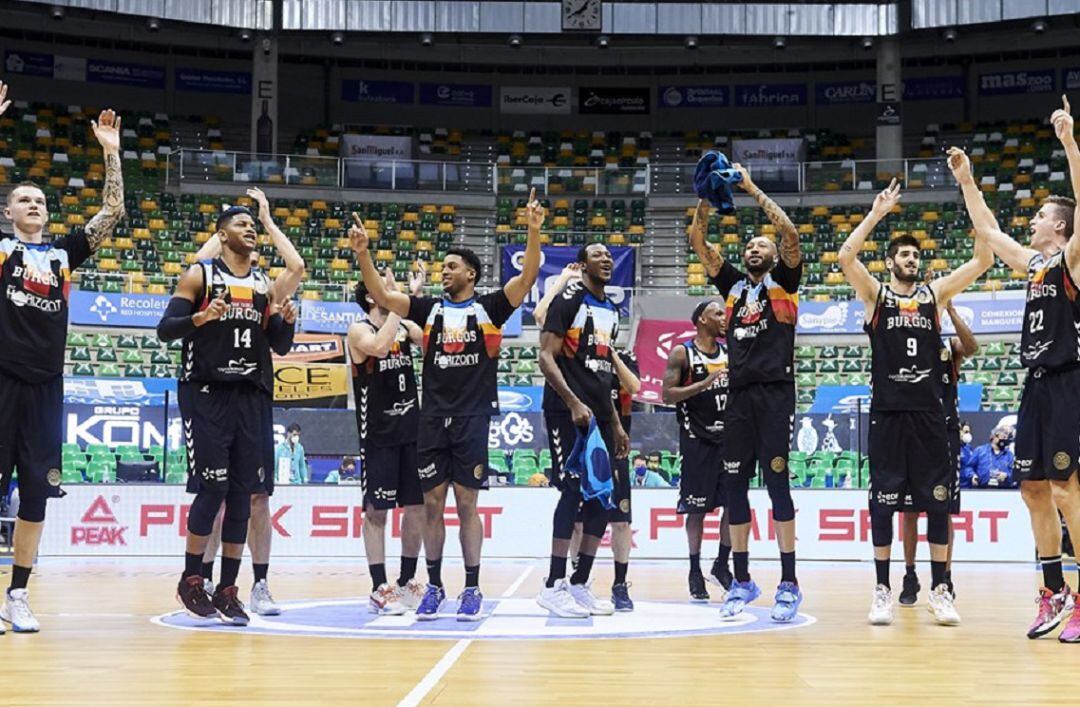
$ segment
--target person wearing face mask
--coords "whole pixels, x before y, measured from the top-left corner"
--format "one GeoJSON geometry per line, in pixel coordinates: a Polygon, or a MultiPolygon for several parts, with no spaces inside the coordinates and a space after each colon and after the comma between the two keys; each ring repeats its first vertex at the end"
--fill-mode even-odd
{"type": "Polygon", "coordinates": [[[1010,427],[997,426],[991,434],[990,442],[979,447],[974,450],[974,472],[971,478],[971,485],[980,487],[997,488],[1012,488],[1016,486],[1012,476],[1014,454],[1008,447],[1012,442],[1013,433],[1010,427]]]}
{"type": "Polygon", "coordinates": [[[275,455],[275,468],[280,470],[283,466],[288,469],[290,483],[299,484],[307,483],[309,478],[304,449],[300,441],[301,427],[296,423],[291,423],[286,430],[285,439],[278,445],[275,455]]]}
{"type": "Polygon", "coordinates": [[[633,472],[631,475],[631,482],[634,486],[656,488],[669,488],[670,486],[661,474],[649,468],[646,462],[646,457],[641,454],[637,454],[633,461],[633,472]]]}
{"type": "Polygon", "coordinates": [[[962,487],[964,478],[969,480],[974,472],[974,449],[971,445],[973,438],[969,424],[965,423],[961,426],[960,440],[961,444],[959,451],[959,473],[962,487]]]}

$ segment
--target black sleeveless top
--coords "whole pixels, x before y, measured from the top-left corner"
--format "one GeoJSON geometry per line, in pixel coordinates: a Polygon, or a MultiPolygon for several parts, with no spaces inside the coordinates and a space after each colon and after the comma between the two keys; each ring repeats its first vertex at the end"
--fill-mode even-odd
{"type": "Polygon", "coordinates": [[[872,353],[871,372],[871,411],[942,411],[942,379],[941,370],[942,348],[940,324],[935,295],[927,285],[919,285],[910,297],[898,294],[886,284],[882,284],[873,315],[864,326],[870,340],[872,353]]]}
{"type": "MultiPolygon", "coordinates": [[[[369,442],[378,446],[392,446],[416,442],[419,413],[416,377],[413,366],[413,346],[406,328],[399,324],[399,329],[387,355],[383,358],[367,357],[360,363],[352,363],[352,369],[358,431],[362,448],[369,442]]],[[[360,324],[378,330],[369,320],[360,324]]]]}
{"type": "Polygon", "coordinates": [[[718,350],[710,355],[703,352],[691,340],[681,344],[686,348],[687,365],[683,372],[682,385],[686,386],[703,380],[718,369],[721,373],[711,387],[677,404],[676,411],[681,433],[693,438],[699,438],[715,443],[721,442],[723,438],[724,422],[724,410],[727,402],[729,380],[728,369],[728,355],[724,346],[717,341],[718,350]]]}

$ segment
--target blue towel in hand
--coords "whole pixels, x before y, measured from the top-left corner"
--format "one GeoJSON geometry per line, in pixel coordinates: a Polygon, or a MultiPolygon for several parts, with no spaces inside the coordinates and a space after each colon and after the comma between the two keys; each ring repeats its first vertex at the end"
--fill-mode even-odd
{"type": "Polygon", "coordinates": [[[722,214],[730,214],[735,212],[733,192],[734,186],[742,181],[742,174],[731,167],[731,163],[723,153],[716,151],[709,151],[702,155],[695,170],[694,183],[696,193],[699,197],[708,201],[722,214]]]}
{"type": "Polygon", "coordinates": [[[588,432],[584,434],[579,430],[574,446],[565,464],[566,470],[570,476],[579,476],[583,500],[598,499],[606,510],[612,510],[615,506],[612,500],[613,486],[611,464],[609,454],[594,417],[590,423],[588,432]]]}

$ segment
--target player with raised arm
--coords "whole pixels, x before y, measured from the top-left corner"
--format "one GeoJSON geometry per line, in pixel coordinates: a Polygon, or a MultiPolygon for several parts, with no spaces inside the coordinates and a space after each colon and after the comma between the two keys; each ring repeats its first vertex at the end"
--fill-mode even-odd
{"type": "Polygon", "coordinates": [[[896,179],[875,198],[871,211],[850,234],[839,251],[839,262],[845,277],[866,309],[864,328],[871,340],[871,393],[869,447],[870,469],[869,503],[876,582],[869,618],[870,624],[886,625],[894,620],[889,570],[893,532],[893,514],[902,507],[906,495],[910,493],[914,507],[927,512],[927,537],[931,553],[932,587],[928,608],[940,625],[960,623],[945,576],[948,553],[948,515],[956,469],[951,461],[943,400],[940,312],[955,296],[971,285],[993,265],[993,255],[978,234],[972,259],[928,285],[920,283],[920,243],[910,235],[897,236],[888,245],[885,264],[890,274],[887,285],[875,279],[858,257],[867,238],[902,198],[896,179]]]}
{"type": "Polygon", "coordinates": [[[360,217],[354,213],[349,236],[367,288],[375,304],[423,327],[423,392],[420,412],[417,453],[426,514],[424,544],[429,583],[417,612],[418,620],[436,619],[446,598],[440,571],[445,540],[445,510],[448,488],[453,484],[465,570],[465,589],[459,597],[457,617],[464,622],[481,619],[482,597],[479,580],[483,527],[476,507],[479,490],[487,486],[487,454],[490,417],[498,414],[497,365],[502,338],[501,328],[531,290],[539,273],[541,254],[540,230],[546,211],[535,198],[535,189],[527,203],[528,237],[521,273],[508,281],[503,288],[478,296],[474,290],[482,274],[482,262],[469,248],[456,247],[448,249],[442,268],[443,297],[411,297],[386,287],[376,269],[368,248],[369,240],[360,217]]]}
{"type": "MultiPolygon", "coordinates": [[[[1074,236],[1077,206],[1074,199],[1049,195],[1029,222],[1030,242],[1025,247],[1000,229],[973,176],[969,159],[959,148],[951,148],[950,157],[975,229],[986,239],[996,255],[1017,272],[1027,272],[1026,302],[1021,337],[1020,361],[1027,370],[1017,422],[1014,477],[1019,480],[1022,497],[1030,513],[1032,528],[1043,576],[1043,585],[1038,598],[1038,615],[1026,633],[1032,639],[1049,634],[1072,612],[1059,641],[1080,643],[1080,618],[1076,598],[1063,576],[1061,557],[1062,537],[1058,512],[1064,517],[1071,538],[1080,538],[1080,487],[1077,483],[1077,467],[1080,456],[1080,313],[1080,239],[1074,236]]],[[[1063,96],[1063,108],[1054,111],[1050,120],[1067,156],[1074,195],[1080,193],[1080,155],[1068,100],[1063,96]]]]}
{"type": "MultiPolygon", "coordinates": [[[[7,494],[13,472],[17,466],[20,503],[15,524],[13,561],[10,584],[0,607],[0,618],[18,632],[36,632],[41,627],[28,605],[28,582],[44,528],[47,500],[65,495],[60,488],[63,433],[63,376],[72,272],[92,256],[111,235],[125,212],[120,156],[121,118],[107,109],[90,126],[102,149],[105,167],[102,207],[83,228],[75,227],[68,234],[46,242],[44,235],[50,218],[44,190],[29,182],[16,185],[8,194],[3,214],[13,225],[13,235],[0,241],[0,337],[0,454],[0,497],[7,494]]],[[[6,85],[0,82],[0,116],[10,107],[6,85]]]]}
{"type": "MultiPolygon", "coordinates": [[[[273,391],[262,399],[267,422],[261,428],[264,434],[265,473],[263,478],[253,489],[247,541],[252,560],[253,576],[250,604],[252,611],[258,615],[269,616],[280,614],[280,608],[274,601],[267,581],[272,539],[272,528],[269,498],[273,495],[275,476],[273,422],[273,391]]],[[[257,218],[286,266],[274,279],[271,289],[275,302],[282,302],[292,298],[302,281],[305,271],[305,262],[289,239],[274,222],[268,200],[261,188],[247,189],[247,196],[254,200],[257,206],[257,218]]],[[[208,593],[213,594],[213,565],[220,545],[222,516],[219,512],[206,549],[202,566],[202,574],[208,593]]],[[[196,254],[196,262],[212,261],[220,255],[223,247],[221,238],[211,237],[196,254]]],[[[251,250],[251,268],[259,268],[258,248],[251,250]]]]}

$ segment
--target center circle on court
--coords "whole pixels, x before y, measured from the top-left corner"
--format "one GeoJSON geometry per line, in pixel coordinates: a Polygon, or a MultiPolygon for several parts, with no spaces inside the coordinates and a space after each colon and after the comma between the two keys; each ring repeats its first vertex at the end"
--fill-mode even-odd
{"type": "Polygon", "coordinates": [[[282,614],[274,617],[251,616],[251,623],[246,627],[229,626],[214,620],[198,620],[180,611],[153,617],[152,622],[167,627],[184,630],[288,636],[369,639],[375,638],[431,640],[482,639],[507,640],[652,638],[755,633],[800,628],[817,622],[813,616],[799,614],[792,622],[783,624],[771,621],[767,607],[749,607],[739,616],[729,619],[720,618],[719,604],[694,604],[683,602],[635,601],[635,611],[582,619],[565,619],[552,616],[531,598],[513,598],[485,599],[482,619],[472,622],[459,622],[456,618],[456,601],[448,600],[438,618],[430,621],[418,621],[412,612],[399,616],[378,616],[369,612],[367,599],[322,600],[282,603],[282,614]]]}

